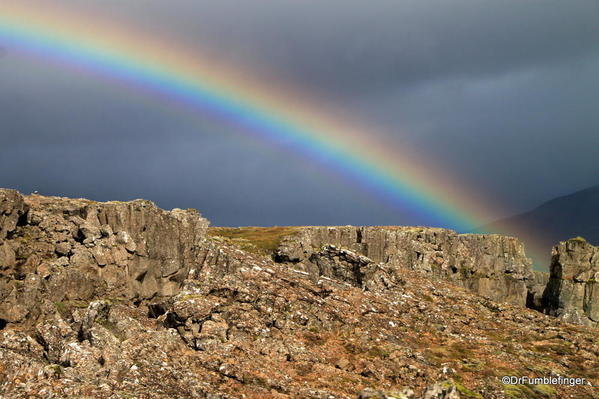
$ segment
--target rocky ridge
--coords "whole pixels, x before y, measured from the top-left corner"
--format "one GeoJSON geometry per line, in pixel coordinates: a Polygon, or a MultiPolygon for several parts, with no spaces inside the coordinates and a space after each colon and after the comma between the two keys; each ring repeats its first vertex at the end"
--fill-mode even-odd
{"type": "Polygon", "coordinates": [[[344,278],[343,273],[351,274],[354,284],[359,285],[376,263],[393,269],[413,271],[454,283],[497,302],[507,302],[537,310],[571,323],[596,326],[599,321],[599,292],[595,285],[599,280],[599,249],[580,237],[559,243],[552,250],[552,261],[549,273],[532,270],[532,262],[525,254],[523,245],[517,238],[495,235],[458,234],[448,229],[412,227],[394,227],[319,226],[299,228],[294,234],[283,237],[275,253],[275,261],[291,264],[307,272],[314,278],[321,276],[344,278]]]}
{"type": "Polygon", "coordinates": [[[527,298],[527,285],[534,279],[531,260],[526,257],[522,243],[515,238],[497,235],[458,234],[451,230],[436,228],[398,227],[365,227],[346,226],[342,227],[311,227],[303,228],[294,235],[284,238],[276,253],[276,260],[292,263],[315,275],[323,273],[318,261],[320,248],[324,245],[332,245],[348,249],[366,257],[372,262],[385,264],[391,267],[421,272],[443,278],[470,289],[479,294],[501,302],[508,302],[524,306],[527,298]]]}
{"type": "MultiPolygon", "coordinates": [[[[291,252],[293,239],[286,230],[274,258],[224,235],[206,235],[207,222],[194,211],[162,211],[147,202],[107,203],[20,195],[11,191],[0,191],[1,246],[11,248],[2,264],[3,295],[0,304],[5,313],[0,330],[0,397],[17,398],[333,398],[596,398],[599,394],[592,386],[504,385],[500,377],[508,375],[583,377],[598,382],[599,349],[594,328],[566,324],[557,318],[511,303],[503,303],[472,293],[465,283],[445,277],[454,275],[450,259],[460,259],[462,252],[442,253],[447,262],[436,262],[440,270],[421,269],[417,254],[411,263],[396,264],[345,242],[324,240],[321,247],[304,245],[308,252],[291,252]],[[72,219],[71,209],[86,222],[89,215],[114,215],[91,217],[89,223],[100,230],[100,237],[90,230],[91,241],[72,219]],[[10,309],[26,300],[26,292],[34,292],[39,303],[26,303],[26,315],[8,320],[10,309]],[[48,281],[79,273],[85,277],[82,293],[64,277],[60,289],[48,281]],[[68,263],[53,264],[64,256],[55,250],[62,241],[72,245],[68,263]],[[124,282],[115,284],[100,271],[111,264],[124,282]],[[87,268],[71,259],[79,251],[91,254],[87,268]],[[55,227],[70,225],[68,239],[59,241],[55,227]],[[94,255],[97,246],[110,250],[106,260],[98,261],[94,255]],[[111,248],[117,253],[127,252],[127,260],[119,267],[111,248]],[[27,264],[33,255],[42,259],[35,268],[27,264]],[[126,231],[131,240],[117,240],[120,231],[126,231]],[[139,264],[145,265],[148,272],[139,279],[139,264]],[[145,277],[157,281],[144,288],[145,277]],[[85,291],[88,278],[95,289],[85,291]],[[39,225],[32,216],[43,215],[39,225]],[[109,225],[113,234],[102,235],[109,225]],[[38,266],[51,263],[49,271],[38,266]]],[[[511,261],[514,252],[495,261],[484,256],[509,247],[511,240],[498,240],[501,244],[485,244],[479,255],[488,270],[500,271],[500,265],[525,265],[526,260],[511,261]]],[[[435,238],[417,241],[413,247],[434,249],[419,258],[431,259],[446,242],[465,238],[435,238]]],[[[474,254],[473,244],[466,242],[463,248],[474,254]]],[[[397,259],[410,254],[397,252],[397,259]]],[[[391,248],[379,253],[392,255],[391,248]]]]}

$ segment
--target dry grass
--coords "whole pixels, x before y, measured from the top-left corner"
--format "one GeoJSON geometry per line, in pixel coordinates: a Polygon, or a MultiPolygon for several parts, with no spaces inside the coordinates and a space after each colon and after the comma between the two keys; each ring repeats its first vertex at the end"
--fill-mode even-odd
{"type": "Polygon", "coordinates": [[[262,255],[270,255],[278,248],[282,240],[286,237],[296,233],[302,229],[302,227],[282,227],[276,226],[274,227],[241,227],[237,228],[223,227],[210,227],[208,232],[210,236],[226,238],[239,246],[246,251],[262,255]]]}

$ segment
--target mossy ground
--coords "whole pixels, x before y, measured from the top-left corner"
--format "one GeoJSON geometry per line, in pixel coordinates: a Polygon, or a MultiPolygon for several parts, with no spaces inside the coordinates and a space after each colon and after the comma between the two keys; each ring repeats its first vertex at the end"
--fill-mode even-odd
{"type": "Polygon", "coordinates": [[[482,395],[467,388],[459,382],[454,382],[456,388],[460,393],[463,398],[474,399],[484,399],[482,395]]]}
{"type": "Polygon", "coordinates": [[[557,393],[555,389],[548,385],[527,385],[504,385],[504,391],[505,395],[509,398],[528,398],[532,399],[551,398],[556,397],[557,393]]]}

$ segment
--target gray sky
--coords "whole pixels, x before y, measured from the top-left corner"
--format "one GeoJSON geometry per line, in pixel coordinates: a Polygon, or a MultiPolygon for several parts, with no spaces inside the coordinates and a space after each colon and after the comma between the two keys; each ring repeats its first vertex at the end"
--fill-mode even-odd
{"type": "MultiPolygon", "coordinates": [[[[418,149],[418,155],[455,174],[504,206],[506,214],[489,215],[490,219],[526,210],[548,199],[599,183],[599,3],[595,0],[488,0],[375,0],[371,1],[339,0],[136,0],[54,1],[90,17],[98,15],[187,47],[192,54],[199,49],[217,54],[227,63],[252,67],[262,78],[290,83],[378,129],[381,135],[418,149]]],[[[5,49],[0,51],[0,186],[16,188],[26,193],[37,190],[44,194],[88,197],[97,200],[148,198],[165,207],[196,207],[216,225],[329,224],[417,224],[423,222],[409,213],[387,208],[376,198],[301,158],[292,156],[208,117],[199,118],[97,79],[5,49]]]]}

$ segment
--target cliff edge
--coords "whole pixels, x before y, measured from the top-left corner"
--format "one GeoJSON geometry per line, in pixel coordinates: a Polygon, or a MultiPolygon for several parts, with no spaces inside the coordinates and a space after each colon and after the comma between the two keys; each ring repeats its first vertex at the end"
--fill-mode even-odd
{"type": "Polygon", "coordinates": [[[209,223],[195,211],[174,210],[169,212],[161,210],[149,201],[139,200],[126,203],[116,202],[100,203],[87,200],[36,196],[23,196],[14,190],[0,190],[0,319],[13,323],[30,319],[33,323],[40,315],[53,311],[55,304],[67,301],[89,301],[96,298],[123,298],[134,302],[162,296],[171,296],[177,293],[194,262],[209,223]]]}
{"type": "Polygon", "coordinates": [[[526,257],[523,244],[516,238],[497,235],[458,234],[454,231],[448,229],[415,227],[366,227],[345,226],[341,227],[307,227],[284,239],[275,254],[275,259],[282,262],[294,263],[315,275],[323,274],[321,246],[330,245],[347,249],[366,257],[373,263],[385,264],[403,274],[409,271],[415,271],[445,279],[494,300],[525,306],[527,295],[527,284],[534,279],[531,260],[526,257]]]}

